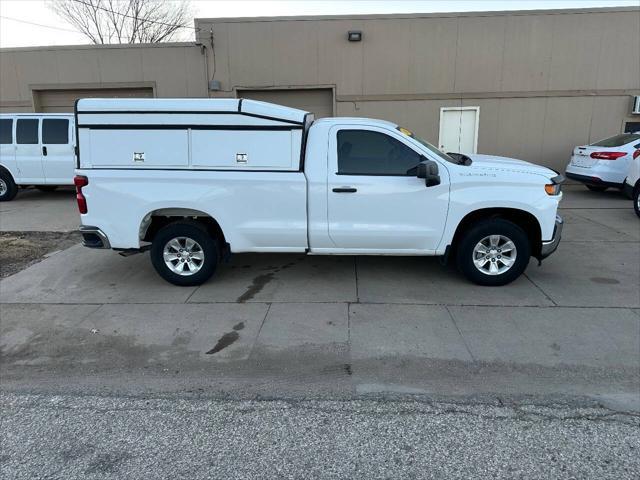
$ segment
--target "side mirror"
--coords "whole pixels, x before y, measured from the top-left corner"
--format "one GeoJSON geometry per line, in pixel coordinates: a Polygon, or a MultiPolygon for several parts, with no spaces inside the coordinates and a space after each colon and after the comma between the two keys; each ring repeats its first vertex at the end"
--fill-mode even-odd
{"type": "Polygon", "coordinates": [[[426,187],[429,187],[439,185],[441,182],[437,163],[431,160],[425,159],[417,166],[417,171],[416,176],[419,178],[424,178],[426,187]]]}

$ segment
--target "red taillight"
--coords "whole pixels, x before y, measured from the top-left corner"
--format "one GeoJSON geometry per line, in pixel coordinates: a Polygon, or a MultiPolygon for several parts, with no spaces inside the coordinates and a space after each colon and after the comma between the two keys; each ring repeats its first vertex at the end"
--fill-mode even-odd
{"type": "Polygon", "coordinates": [[[635,159],[639,157],[640,157],[640,149],[636,149],[633,154],[633,159],[635,159]]]}
{"type": "Polygon", "coordinates": [[[89,182],[87,177],[85,176],[76,175],[74,178],[74,184],[76,187],[76,197],[79,210],[80,214],[85,214],[88,212],[86,200],[82,192],[82,187],[87,186],[89,182]]]}
{"type": "Polygon", "coordinates": [[[615,160],[628,154],[625,152],[610,152],[606,151],[604,152],[595,152],[591,153],[590,157],[594,159],[609,160],[615,160]]]}

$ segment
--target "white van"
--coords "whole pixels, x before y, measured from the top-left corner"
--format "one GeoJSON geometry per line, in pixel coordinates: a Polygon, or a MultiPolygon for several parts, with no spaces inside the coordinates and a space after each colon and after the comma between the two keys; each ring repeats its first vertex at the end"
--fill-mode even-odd
{"type": "Polygon", "coordinates": [[[35,186],[42,190],[52,190],[61,185],[73,185],[75,162],[75,122],[72,114],[0,114],[0,201],[10,201],[17,195],[18,186],[35,186]]]}

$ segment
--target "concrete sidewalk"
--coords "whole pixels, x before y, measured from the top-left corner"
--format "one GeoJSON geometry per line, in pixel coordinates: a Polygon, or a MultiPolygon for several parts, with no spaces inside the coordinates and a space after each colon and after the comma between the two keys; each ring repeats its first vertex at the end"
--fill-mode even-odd
{"type": "Polygon", "coordinates": [[[197,391],[247,398],[258,394],[281,398],[313,395],[339,397],[388,392],[436,395],[562,395],[577,399],[591,397],[617,408],[640,410],[640,225],[629,202],[611,196],[605,208],[574,208],[562,210],[567,222],[559,251],[538,267],[533,261],[522,278],[503,288],[483,288],[468,283],[451,267],[444,267],[434,258],[367,257],[309,257],[298,255],[236,255],[210,282],[200,287],[179,288],[162,281],[154,272],[146,254],[123,258],[110,251],[92,251],[76,245],[0,282],[0,342],[4,388],[86,392],[107,390],[127,393],[197,391]]]}

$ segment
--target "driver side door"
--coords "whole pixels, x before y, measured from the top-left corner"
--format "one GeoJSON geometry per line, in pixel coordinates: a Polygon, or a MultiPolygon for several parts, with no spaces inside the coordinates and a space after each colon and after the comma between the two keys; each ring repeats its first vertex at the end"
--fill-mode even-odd
{"type": "Polygon", "coordinates": [[[421,152],[405,142],[400,132],[373,126],[337,126],[333,127],[329,138],[328,175],[328,224],[329,236],[336,247],[355,253],[423,254],[432,253],[437,249],[445,226],[449,200],[449,178],[446,168],[440,164],[439,170],[441,181],[439,185],[426,187],[424,179],[417,178],[415,168],[424,158],[421,152]]]}

